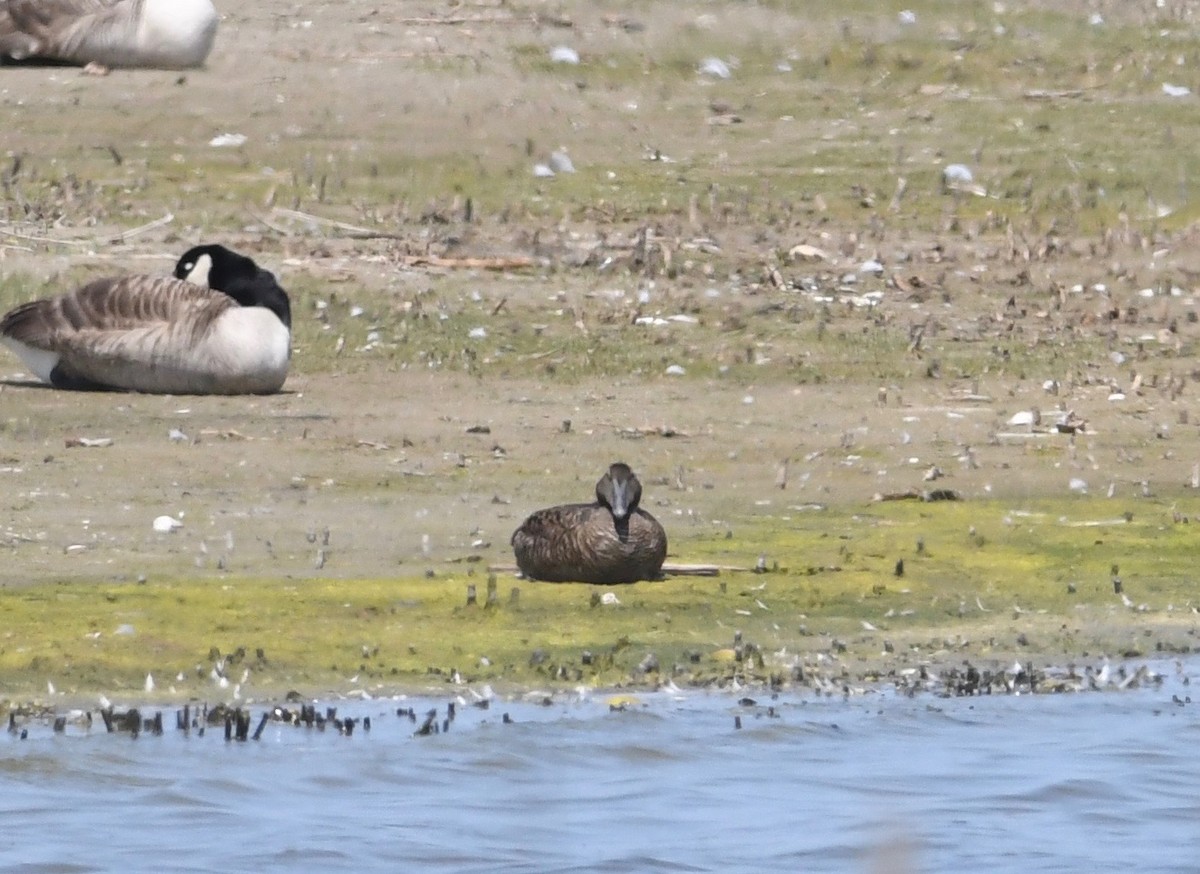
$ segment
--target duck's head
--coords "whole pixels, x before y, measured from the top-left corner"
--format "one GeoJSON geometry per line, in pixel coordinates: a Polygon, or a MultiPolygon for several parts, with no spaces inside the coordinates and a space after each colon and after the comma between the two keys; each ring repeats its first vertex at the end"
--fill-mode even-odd
{"type": "Polygon", "coordinates": [[[597,501],[609,508],[615,520],[624,520],[637,509],[641,496],[641,486],[640,482],[629,466],[623,463],[614,463],[596,484],[597,501]]]}
{"type": "Polygon", "coordinates": [[[243,306],[261,306],[274,312],[285,326],[291,327],[290,300],[272,273],[259,267],[251,258],[238,254],[219,244],[206,244],[189,249],[178,261],[173,274],[178,278],[204,285],[227,294],[243,306]]]}

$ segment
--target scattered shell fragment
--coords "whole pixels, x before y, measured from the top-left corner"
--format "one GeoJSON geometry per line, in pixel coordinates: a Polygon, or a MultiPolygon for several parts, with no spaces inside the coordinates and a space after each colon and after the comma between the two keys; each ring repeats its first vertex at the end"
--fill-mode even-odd
{"type": "Polygon", "coordinates": [[[580,57],[577,51],[571,47],[560,45],[551,49],[549,53],[550,60],[554,63],[561,63],[565,64],[576,65],[580,63],[580,57]]]}
{"type": "Polygon", "coordinates": [[[698,69],[700,74],[722,79],[730,79],[732,74],[729,65],[724,61],[715,57],[709,57],[700,62],[698,69]]]}
{"type": "Polygon", "coordinates": [[[798,244],[790,249],[788,254],[790,260],[795,260],[799,259],[808,260],[830,261],[830,257],[825,251],[815,246],[807,244],[798,244]]]}
{"type": "Polygon", "coordinates": [[[100,438],[74,437],[65,439],[65,447],[70,448],[79,447],[88,448],[107,447],[113,445],[113,439],[108,437],[100,438]]]}
{"type": "Polygon", "coordinates": [[[550,155],[548,162],[549,167],[556,173],[572,173],[576,172],[575,168],[571,159],[565,150],[557,150],[550,155]]]}
{"type": "Polygon", "coordinates": [[[667,375],[675,375],[680,376],[686,374],[686,369],[680,365],[674,364],[667,367],[665,371],[667,375]]]}
{"type": "Polygon", "coordinates": [[[183,523],[174,517],[167,515],[160,515],[153,520],[153,530],[158,533],[170,533],[181,527],[183,523]]]}
{"type": "Polygon", "coordinates": [[[603,605],[614,605],[621,604],[616,594],[612,592],[606,592],[601,595],[600,601],[603,605]]]}
{"type": "Polygon", "coordinates": [[[1169,97],[1183,97],[1191,94],[1190,88],[1183,86],[1179,86],[1165,82],[1162,85],[1162,92],[1169,97]]]}
{"type": "Polygon", "coordinates": [[[962,185],[969,185],[974,182],[973,173],[965,164],[953,163],[946,166],[943,171],[943,179],[947,186],[962,185]]]}
{"type": "Polygon", "coordinates": [[[222,133],[212,138],[208,144],[212,147],[237,147],[245,144],[248,138],[245,134],[229,133],[222,133]]]}

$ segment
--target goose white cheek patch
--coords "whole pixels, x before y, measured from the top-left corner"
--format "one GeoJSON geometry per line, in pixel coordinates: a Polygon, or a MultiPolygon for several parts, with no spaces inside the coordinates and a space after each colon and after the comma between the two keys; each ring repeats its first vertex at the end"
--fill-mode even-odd
{"type": "Polygon", "coordinates": [[[197,260],[191,271],[186,275],[185,280],[190,283],[203,287],[209,287],[209,276],[212,266],[212,258],[206,254],[200,256],[197,260]]]}

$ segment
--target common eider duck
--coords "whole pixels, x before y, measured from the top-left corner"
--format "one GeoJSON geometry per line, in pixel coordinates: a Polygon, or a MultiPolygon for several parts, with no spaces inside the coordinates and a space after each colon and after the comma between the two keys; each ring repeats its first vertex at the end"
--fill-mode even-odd
{"type": "Polygon", "coordinates": [[[211,51],[219,19],[211,0],[0,0],[0,59],[11,61],[37,61],[116,68],[184,69],[202,66],[211,51]]]}
{"type": "Polygon", "coordinates": [[[272,274],[245,257],[217,244],[191,248],[176,264],[176,276],[188,275],[203,258],[211,259],[208,288],[172,277],[133,275],[95,280],[70,293],[22,304],[0,319],[0,343],[12,349],[39,379],[57,388],[83,390],[118,390],[171,394],[267,394],[281,389],[289,368],[291,315],[289,299],[272,274]]]}
{"type": "Polygon", "coordinates": [[[613,463],[597,483],[595,503],[562,505],[536,511],[525,520],[512,536],[511,541],[519,569],[529,579],[553,582],[571,581],[601,584],[629,583],[659,578],[667,550],[667,539],[664,529],[653,516],[639,507],[642,490],[640,482],[629,466],[623,463],[613,463]]]}

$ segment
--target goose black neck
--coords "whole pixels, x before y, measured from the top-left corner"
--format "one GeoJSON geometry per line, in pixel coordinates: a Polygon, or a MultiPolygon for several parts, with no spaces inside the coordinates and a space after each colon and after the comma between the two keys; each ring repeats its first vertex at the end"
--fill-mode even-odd
{"type": "Polygon", "coordinates": [[[225,293],[243,306],[261,306],[273,312],[287,328],[291,328],[290,300],[272,273],[259,267],[251,258],[239,254],[219,244],[206,244],[189,249],[177,262],[175,273],[176,278],[186,278],[200,258],[207,255],[211,262],[208,279],[208,284],[211,289],[225,293]]]}

